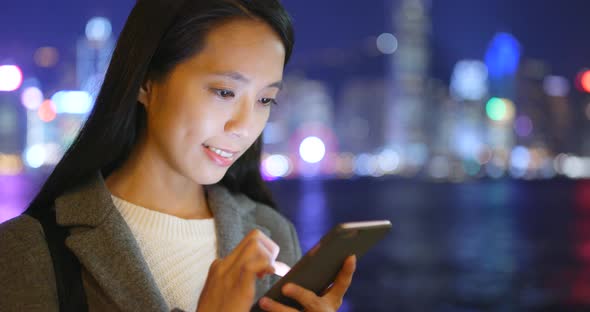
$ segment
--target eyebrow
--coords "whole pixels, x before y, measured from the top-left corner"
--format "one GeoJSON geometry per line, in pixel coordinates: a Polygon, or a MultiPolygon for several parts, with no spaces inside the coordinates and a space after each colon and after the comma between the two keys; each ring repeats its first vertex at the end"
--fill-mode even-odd
{"type": "MultiPolygon", "coordinates": [[[[240,82],[245,83],[249,83],[251,79],[249,79],[240,73],[235,71],[231,71],[229,72],[223,72],[213,73],[213,76],[218,76],[231,79],[240,82]]],[[[271,87],[277,88],[282,91],[283,86],[283,82],[281,81],[277,81],[275,82],[270,84],[265,88],[273,88],[271,87]]]]}

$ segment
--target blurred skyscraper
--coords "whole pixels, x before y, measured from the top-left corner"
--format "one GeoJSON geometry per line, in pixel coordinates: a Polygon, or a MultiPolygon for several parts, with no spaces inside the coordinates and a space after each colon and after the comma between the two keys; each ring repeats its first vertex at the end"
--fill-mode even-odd
{"type": "Polygon", "coordinates": [[[340,151],[351,152],[357,154],[375,151],[383,145],[384,124],[383,111],[383,106],[385,102],[386,84],[384,80],[363,80],[349,81],[342,90],[342,95],[340,96],[339,111],[336,117],[336,127],[335,131],[339,137],[340,147],[340,151]]]}
{"type": "Polygon", "coordinates": [[[393,3],[393,22],[394,34],[398,40],[399,46],[396,53],[392,54],[391,64],[392,68],[391,76],[392,80],[391,89],[388,93],[390,97],[386,106],[385,120],[385,139],[386,145],[399,149],[406,158],[415,158],[408,155],[410,146],[417,144],[424,146],[428,136],[425,132],[425,126],[426,116],[429,112],[425,92],[430,60],[430,52],[429,41],[431,22],[429,14],[429,6],[425,0],[400,0],[393,3]]]}

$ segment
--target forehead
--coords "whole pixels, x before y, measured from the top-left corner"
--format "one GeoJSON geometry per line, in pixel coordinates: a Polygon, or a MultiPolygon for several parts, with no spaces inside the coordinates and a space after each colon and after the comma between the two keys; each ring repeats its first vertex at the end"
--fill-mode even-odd
{"type": "Polygon", "coordinates": [[[283,70],[285,54],[285,48],[280,38],[270,26],[263,22],[245,18],[228,21],[213,28],[206,36],[203,49],[188,61],[191,67],[208,73],[233,71],[242,73],[247,76],[268,76],[268,79],[281,79],[283,70]]]}

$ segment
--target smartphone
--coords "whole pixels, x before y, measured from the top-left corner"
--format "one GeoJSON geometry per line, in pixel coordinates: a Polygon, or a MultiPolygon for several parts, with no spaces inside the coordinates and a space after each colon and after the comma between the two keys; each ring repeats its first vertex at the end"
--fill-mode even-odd
{"type": "MultiPolygon", "coordinates": [[[[312,291],[320,295],[333,283],[347,257],[354,254],[358,259],[391,230],[391,222],[387,220],[342,223],[335,226],[291,268],[289,272],[272,286],[264,295],[283,304],[299,310],[304,309],[298,302],[282,294],[281,289],[286,283],[293,283],[312,291]]],[[[250,311],[263,311],[256,303],[250,311]]]]}

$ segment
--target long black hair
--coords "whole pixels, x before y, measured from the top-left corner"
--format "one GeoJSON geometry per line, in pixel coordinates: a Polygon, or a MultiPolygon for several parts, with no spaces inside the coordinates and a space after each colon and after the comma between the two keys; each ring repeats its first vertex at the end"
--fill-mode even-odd
{"type": "MultiPolygon", "coordinates": [[[[146,127],[146,113],[144,107],[136,100],[143,81],[162,79],[178,64],[196,54],[203,48],[205,37],[212,28],[233,18],[252,18],[266,22],[278,34],[284,45],[286,54],[285,65],[291,54],[294,42],[294,36],[290,18],[278,0],[138,0],[131,12],[119,37],[101,88],[92,111],[77,137],[56,166],[26,211],[33,212],[50,208],[58,196],[100,172],[105,178],[126,161],[146,127]]],[[[259,170],[262,147],[261,135],[246,152],[233,164],[220,182],[232,192],[241,192],[254,200],[276,208],[273,199],[262,178],[259,170]]]]}

